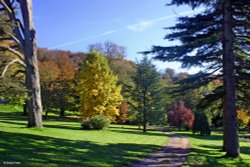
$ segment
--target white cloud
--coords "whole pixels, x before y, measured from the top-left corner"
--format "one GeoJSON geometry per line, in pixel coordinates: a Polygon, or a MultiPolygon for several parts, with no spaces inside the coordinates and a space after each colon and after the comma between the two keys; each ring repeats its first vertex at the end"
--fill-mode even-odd
{"type": "Polygon", "coordinates": [[[97,38],[107,35],[117,32],[119,30],[112,30],[110,31],[106,31],[106,32],[91,36],[76,40],[68,42],[66,42],[62,44],[57,45],[49,48],[50,49],[55,49],[70,45],[76,44],[84,41],[97,38]]]}
{"type": "MultiPolygon", "coordinates": [[[[158,22],[159,22],[173,18],[180,16],[183,16],[192,14],[197,11],[191,10],[187,11],[184,12],[178,13],[171,15],[157,18],[150,20],[144,21],[131,25],[127,26],[127,29],[135,32],[139,32],[144,30],[150,26],[158,22]]],[[[199,11],[202,9],[198,10],[199,11]]]]}
{"type": "Polygon", "coordinates": [[[101,34],[99,35],[106,35],[111,34],[117,32],[116,30],[111,30],[113,31],[108,31],[101,34]]]}
{"type": "Polygon", "coordinates": [[[127,26],[127,29],[137,32],[135,31],[142,31],[151,25],[153,25],[154,22],[152,21],[145,21],[135,24],[127,26]]]}

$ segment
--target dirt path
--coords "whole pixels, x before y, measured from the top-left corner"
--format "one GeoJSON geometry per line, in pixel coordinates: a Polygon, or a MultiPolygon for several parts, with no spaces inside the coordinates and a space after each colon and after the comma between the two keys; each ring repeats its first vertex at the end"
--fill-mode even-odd
{"type": "Polygon", "coordinates": [[[164,132],[166,135],[170,137],[170,139],[166,147],[164,147],[164,149],[156,153],[145,159],[137,164],[136,164],[131,167],[178,167],[182,165],[183,165],[184,162],[188,155],[190,146],[189,147],[189,142],[187,138],[187,137],[177,135],[170,132],[164,132]]]}

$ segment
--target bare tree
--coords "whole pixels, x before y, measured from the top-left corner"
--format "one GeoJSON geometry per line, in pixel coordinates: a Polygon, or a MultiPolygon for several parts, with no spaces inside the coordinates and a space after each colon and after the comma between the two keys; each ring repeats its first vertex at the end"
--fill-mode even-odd
{"type": "MultiPolygon", "coordinates": [[[[4,33],[9,37],[2,40],[7,40],[13,44],[6,46],[1,46],[0,49],[4,51],[9,51],[17,56],[17,60],[14,62],[24,62],[22,63],[25,67],[26,73],[26,84],[28,91],[29,99],[27,100],[28,118],[28,127],[42,127],[42,108],[40,88],[40,81],[38,68],[37,57],[37,49],[36,36],[36,32],[34,28],[32,14],[32,0],[0,0],[0,8],[1,14],[6,15],[7,19],[5,22],[9,22],[14,25],[12,31],[4,33]],[[21,19],[17,18],[16,11],[20,13],[21,19]]],[[[11,64],[14,60],[10,62],[11,64]]],[[[1,75],[4,76],[4,73],[1,75]]]]}
{"type": "Polygon", "coordinates": [[[98,43],[89,45],[88,47],[89,51],[93,49],[98,51],[102,53],[103,55],[109,59],[124,59],[124,58],[126,54],[126,48],[123,46],[118,45],[110,41],[106,41],[106,42],[102,44],[103,43],[98,43]]]}

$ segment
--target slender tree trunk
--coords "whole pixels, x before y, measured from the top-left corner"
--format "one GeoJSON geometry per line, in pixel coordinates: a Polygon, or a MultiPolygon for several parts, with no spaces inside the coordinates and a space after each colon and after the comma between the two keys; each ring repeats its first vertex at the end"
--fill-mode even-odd
{"type": "Polygon", "coordinates": [[[143,132],[146,132],[146,113],[144,111],[143,116],[143,132]]]}
{"type": "Polygon", "coordinates": [[[62,108],[60,108],[60,117],[65,117],[65,110],[62,108]]]}
{"type": "Polygon", "coordinates": [[[225,0],[224,9],[224,25],[223,23],[224,32],[223,36],[224,36],[223,42],[224,56],[223,63],[224,70],[223,68],[224,75],[225,99],[224,104],[225,102],[224,111],[224,148],[226,152],[226,156],[231,157],[239,157],[239,153],[238,130],[237,116],[236,109],[236,87],[235,72],[235,68],[234,64],[235,60],[233,49],[233,38],[234,40],[233,31],[233,24],[232,7],[231,0],[225,0]]]}
{"type": "Polygon", "coordinates": [[[47,120],[48,118],[48,114],[49,110],[46,110],[44,119],[47,120]]]}
{"type": "MultiPolygon", "coordinates": [[[[23,116],[27,116],[28,114],[28,105],[27,107],[28,103],[28,101],[26,98],[25,103],[23,106],[23,116]]],[[[25,84],[24,84],[26,88],[27,86],[27,77],[25,77],[25,84]]]]}
{"type": "Polygon", "coordinates": [[[141,127],[141,124],[138,124],[138,128],[140,131],[141,127]]]}
{"type": "Polygon", "coordinates": [[[146,126],[147,122],[146,117],[146,93],[144,93],[143,100],[143,132],[146,132],[146,126]]]}
{"type": "Polygon", "coordinates": [[[22,115],[25,116],[29,115],[28,114],[27,108],[27,104],[25,100],[25,104],[23,104],[23,111],[22,115]]]}
{"type": "Polygon", "coordinates": [[[36,33],[33,26],[32,9],[32,1],[30,0],[20,0],[20,6],[21,8],[24,25],[24,52],[25,56],[26,70],[27,86],[29,91],[28,94],[29,95],[28,106],[29,113],[28,114],[28,127],[42,127],[42,107],[41,98],[40,81],[38,68],[37,57],[37,48],[36,37],[36,33]]]}

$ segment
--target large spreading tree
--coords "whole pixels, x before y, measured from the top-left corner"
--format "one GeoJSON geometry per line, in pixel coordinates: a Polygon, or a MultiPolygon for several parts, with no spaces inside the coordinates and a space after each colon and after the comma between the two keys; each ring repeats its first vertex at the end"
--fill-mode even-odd
{"type": "Polygon", "coordinates": [[[246,100],[249,95],[240,90],[248,83],[247,78],[249,78],[249,48],[250,24],[249,20],[250,12],[250,1],[244,0],[240,0],[236,1],[232,0],[172,0],[171,5],[181,5],[186,4],[190,5],[194,8],[202,6],[205,7],[203,12],[189,17],[183,17],[179,18],[179,23],[169,29],[173,30],[173,34],[168,34],[165,38],[171,41],[175,40],[179,40],[182,44],[173,46],[154,46],[152,50],[146,53],[152,53],[156,54],[156,58],[165,61],[176,61],[182,63],[182,67],[187,68],[195,66],[204,68],[201,72],[188,78],[181,89],[185,91],[196,88],[207,84],[213,80],[219,78],[223,79],[223,85],[215,90],[212,95],[208,96],[210,99],[215,100],[223,99],[224,129],[224,141],[223,148],[226,152],[226,156],[233,157],[239,157],[238,129],[237,123],[236,104],[246,100]],[[236,102],[236,96],[238,96],[237,103],[236,102]]]}
{"type": "Polygon", "coordinates": [[[32,14],[32,0],[0,0],[1,15],[6,16],[1,18],[1,22],[10,24],[14,27],[11,30],[1,29],[1,33],[6,35],[6,37],[0,39],[1,40],[5,41],[10,45],[1,45],[0,49],[3,51],[8,51],[17,56],[9,63],[13,63],[18,62],[25,66],[26,76],[26,85],[28,89],[28,98],[27,102],[28,116],[28,127],[42,127],[42,107],[40,89],[40,82],[38,66],[37,59],[37,47],[36,32],[34,28],[32,14]],[[18,13],[19,15],[15,14],[18,13]]]}
{"type": "Polygon", "coordinates": [[[83,63],[77,76],[78,90],[82,105],[80,110],[81,114],[83,120],[88,120],[92,117],[96,115],[102,115],[107,117],[111,120],[114,120],[119,113],[118,107],[121,103],[123,99],[121,95],[121,86],[117,86],[118,79],[113,73],[109,66],[106,58],[99,52],[95,50],[91,50],[89,54],[87,54],[86,58],[83,63]]]}

